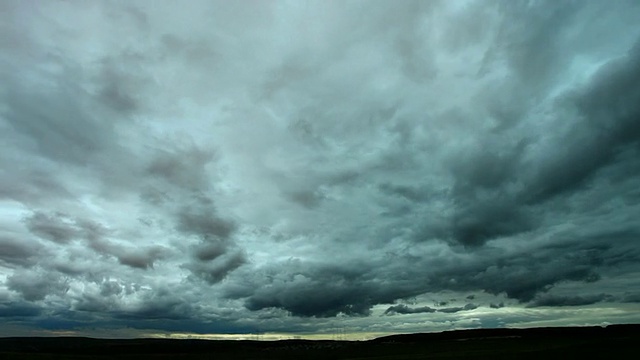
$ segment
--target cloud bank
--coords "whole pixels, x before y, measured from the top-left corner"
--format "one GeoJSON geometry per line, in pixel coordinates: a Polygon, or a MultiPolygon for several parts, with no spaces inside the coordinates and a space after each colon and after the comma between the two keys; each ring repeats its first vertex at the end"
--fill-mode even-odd
{"type": "Polygon", "coordinates": [[[569,324],[637,321],[640,271],[640,155],[640,6],[636,1],[594,2],[520,1],[402,1],[290,2],[164,1],[64,2],[4,1],[0,6],[0,312],[0,333],[104,330],[104,334],[130,334],[129,329],[150,332],[234,333],[271,332],[307,333],[432,331],[449,327],[506,326],[569,324]]]}

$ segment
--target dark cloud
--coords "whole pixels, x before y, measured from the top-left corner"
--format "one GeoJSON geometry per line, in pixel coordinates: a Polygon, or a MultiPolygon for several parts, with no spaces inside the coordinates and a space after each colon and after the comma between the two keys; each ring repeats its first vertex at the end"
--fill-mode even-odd
{"type": "Polygon", "coordinates": [[[54,91],[43,88],[36,92],[29,89],[27,84],[11,77],[2,77],[12,83],[11,91],[4,95],[3,102],[7,108],[4,117],[17,135],[22,136],[34,146],[38,153],[55,161],[61,161],[84,164],[89,161],[89,157],[111,145],[110,141],[115,139],[111,123],[98,118],[88,109],[87,96],[78,88],[64,78],[51,79],[59,84],[58,88],[54,91]]]}
{"type": "Polygon", "coordinates": [[[413,308],[407,307],[409,306],[402,304],[391,306],[385,310],[385,314],[404,314],[427,313],[433,313],[439,310],[426,306],[413,308]]]}
{"type": "Polygon", "coordinates": [[[281,308],[296,316],[302,316],[331,317],[341,313],[347,315],[368,315],[373,304],[393,301],[393,288],[382,286],[373,279],[367,280],[361,272],[363,269],[353,266],[325,264],[305,264],[301,262],[294,261],[268,270],[269,283],[257,287],[250,285],[249,293],[241,295],[246,298],[245,307],[252,311],[268,308],[281,308]]]}
{"type": "Polygon", "coordinates": [[[474,304],[467,304],[462,307],[449,307],[436,309],[427,306],[411,308],[403,304],[398,304],[400,305],[395,305],[388,308],[387,309],[384,314],[405,314],[428,313],[433,313],[437,312],[446,313],[456,313],[462,311],[467,311],[476,309],[478,306],[474,304]]]}
{"type": "Polygon", "coordinates": [[[116,255],[120,263],[134,268],[138,268],[142,269],[153,268],[154,262],[164,257],[166,250],[160,247],[153,247],[147,249],[123,250],[119,251],[120,253],[116,255]]]}
{"type": "Polygon", "coordinates": [[[213,260],[226,253],[227,249],[223,243],[203,243],[195,249],[194,253],[196,258],[201,261],[209,261],[213,260]]]}
{"type": "Polygon", "coordinates": [[[123,286],[121,286],[118,282],[114,281],[106,281],[102,283],[100,291],[100,295],[104,296],[119,295],[123,290],[123,286]]]}
{"type": "Polygon", "coordinates": [[[521,81],[527,84],[529,92],[539,91],[545,89],[570,58],[564,51],[563,35],[571,31],[575,20],[585,8],[576,3],[568,2],[560,4],[554,4],[550,1],[544,1],[533,3],[517,2],[505,2],[501,4],[506,16],[515,23],[522,24],[504,28],[503,36],[506,43],[509,64],[514,74],[518,75],[521,81]]]}
{"type": "Polygon", "coordinates": [[[578,296],[561,296],[545,295],[538,298],[528,305],[532,307],[549,306],[557,307],[568,306],[578,306],[589,305],[608,300],[612,300],[612,296],[607,294],[601,293],[601,294],[578,296]]]}
{"type": "Polygon", "coordinates": [[[465,311],[472,310],[476,309],[478,306],[474,304],[466,304],[465,306],[461,307],[454,307],[442,308],[437,310],[438,312],[447,313],[456,313],[461,311],[465,311]]]}
{"type": "Polygon", "coordinates": [[[382,183],[379,187],[382,192],[392,195],[395,195],[406,199],[410,201],[416,201],[418,202],[427,200],[429,198],[429,194],[422,189],[415,188],[411,186],[396,185],[388,183],[382,183]]]}
{"type": "Polygon", "coordinates": [[[37,269],[33,270],[16,272],[7,279],[7,288],[20,293],[25,300],[32,301],[42,300],[49,295],[64,295],[68,290],[68,281],[55,273],[45,272],[37,269]]]}
{"type": "MultiPolygon", "coordinates": [[[[445,289],[460,291],[483,290],[494,295],[503,295],[523,303],[535,301],[536,297],[547,292],[562,282],[597,283],[601,278],[598,271],[607,271],[611,265],[605,265],[618,258],[618,253],[602,243],[611,241],[613,237],[595,236],[590,238],[584,237],[562,246],[562,250],[553,244],[548,249],[541,248],[534,254],[527,251],[499,255],[489,250],[476,255],[478,260],[464,264],[451,263],[429,271],[427,262],[418,258],[405,261],[414,265],[414,270],[407,270],[397,263],[379,262],[366,262],[347,267],[341,265],[290,263],[268,272],[275,274],[268,282],[250,285],[248,289],[230,295],[246,299],[246,306],[252,310],[273,307],[283,309],[300,316],[333,316],[339,313],[367,314],[373,305],[388,303],[399,298],[406,298],[427,292],[445,289]]],[[[443,312],[454,313],[465,308],[453,307],[443,312]]],[[[441,302],[439,306],[446,306],[449,302],[441,302]]],[[[475,253],[479,250],[470,250],[475,253]]]]}
{"type": "Polygon", "coordinates": [[[499,302],[501,303],[492,303],[490,304],[490,308],[497,309],[505,307],[505,306],[504,302],[499,302]]]}
{"type": "Polygon", "coordinates": [[[216,211],[210,203],[206,199],[204,204],[198,204],[180,209],[177,215],[177,230],[187,234],[191,234],[199,236],[205,239],[226,239],[232,234],[236,227],[233,222],[219,217],[216,211]]]}
{"type": "Polygon", "coordinates": [[[33,234],[43,239],[64,245],[75,239],[87,241],[92,248],[99,248],[101,243],[105,242],[104,238],[109,234],[109,230],[101,224],[93,220],[79,217],[73,217],[63,213],[57,212],[46,213],[41,211],[34,211],[31,215],[23,219],[28,230],[33,234]]]}
{"type": "Polygon", "coordinates": [[[533,220],[526,214],[526,209],[519,208],[516,204],[500,199],[490,199],[485,202],[477,203],[467,206],[463,205],[453,218],[452,231],[452,236],[455,241],[466,246],[475,246],[484,244],[487,241],[498,237],[514,235],[531,229],[533,220]]]}
{"type": "MultiPolygon", "coordinates": [[[[63,183],[60,179],[59,174],[51,173],[47,171],[39,170],[15,169],[15,171],[3,174],[3,176],[0,180],[0,197],[3,199],[9,199],[17,201],[42,205],[43,199],[64,199],[72,197],[72,193],[63,183]]],[[[15,160],[6,161],[6,166],[10,166],[15,160]]],[[[5,164],[5,160],[1,163],[5,164]]]]}
{"type": "Polygon", "coordinates": [[[244,307],[253,311],[269,308],[278,308],[286,310],[295,316],[312,317],[331,317],[341,314],[353,316],[369,315],[372,304],[367,299],[360,296],[361,289],[351,286],[337,286],[329,284],[319,284],[313,281],[296,281],[296,289],[286,286],[273,286],[258,292],[249,297],[244,307]]]}
{"type": "Polygon", "coordinates": [[[101,88],[97,95],[97,100],[104,104],[109,108],[115,110],[116,113],[124,114],[128,114],[138,109],[140,105],[136,97],[136,89],[139,93],[143,87],[138,86],[134,86],[136,81],[140,82],[139,78],[132,77],[130,73],[125,73],[117,71],[112,64],[107,61],[103,64],[104,69],[100,77],[101,88]]]}
{"type": "Polygon", "coordinates": [[[640,128],[637,123],[637,119],[640,115],[640,93],[634,84],[640,77],[639,54],[632,49],[628,54],[619,59],[613,60],[603,66],[594,76],[594,80],[582,91],[575,95],[573,103],[585,120],[577,125],[563,140],[564,146],[552,157],[550,162],[542,165],[536,178],[531,185],[528,197],[534,197],[537,202],[558,194],[579,189],[603,167],[616,161],[616,155],[627,146],[634,146],[640,139],[640,128]]]}
{"type": "MultiPolygon", "coordinates": [[[[213,258],[209,258],[209,256],[200,256],[200,254],[196,254],[196,259],[182,266],[190,271],[195,275],[210,284],[214,284],[221,281],[231,272],[241,266],[246,262],[246,256],[240,251],[228,251],[224,254],[221,254],[213,258]]],[[[208,255],[212,254],[204,254],[208,255]]]]}
{"type": "Polygon", "coordinates": [[[78,235],[73,223],[72,220],[63,214],[57,213],[48,215],[42,212],[35,211],[30,217],[25,219],[26,227],[33,233],[45,239],[53,241],[57,243],[64,243],[68,242],[78,235]]]}
{"type": "Polygon", "coordinates": [[[40,315],[41,311],[40,308],[29,303],[0,303],[0,318],[8,319],[17,318],[32,317],[40,315]]]}
{"type": "Polygon", "coordinates": [[[184,297],[177,295],[164,287],[144,300],[140,305],[132,309],[122,310],[115,311],[114,316],[116,319],[139,320],[187,320],[193,317],[194,313],[193,304],[189,303],[184,297]]]}
{"type": "Polygon", "coordinates": [[[24,6],[14,1],[0,3],[0,207],[0,316],[36,329],[124,328],[195,332],[264,331],[329,332],[344,326],[355,332],[423,331],[425,317],[434,328],[526,325],[528,321],[555,323],[621,322],[637,302],[639,250],[640,183],[640,31],[637,26],[640,6],[631,0],[603,3],[540,1],[344,3],[306,2],[304,6],[261,3],[250,6],[194,0],[185,6],[141,0],[131,4],[70,5],[61,1],[24,6]],[[583,305],[600,309],[584,319],[583,305]],[[548,309],[563,306],[562,316],[548,309]],[[488,306],[467,316],[480,303],[488,306]]]}
{"type": "Polygon", "coordinates": [[[560,281],[577,281],[594,282],[600,278],[590,263],[590,258],[572,257],[568,255],[558,258],[556,253],[550,253],[545,256],[541,254],[532,256],[523,253],[490,260],[496,264],[481,262],[466,268],[451,269],[441,273],[441,279],[436,279],[439,287],[460,290],[470,290],[478,288],[497,295],[503,293],[509,297],[524,302],[532,300],[536,294],[547,291],[560,281]]]}
{"type": "Polygon", "coordinates": [[[150,175],[160,178],[172,185],[193,190],[203,190],[209,186],[206,167],[215,159],[213,152],[194,147],[189,149],[178,149],[174,151],[163,150],[159,150],[158,153],[149,165],[147,171],[150,175]]]}
{"type": "Polygon", "coordinates": [[[638,90],[631,85],[640,72],[638,68],[638,55],[635,50],[630,50],[628,54],[605,65],[595,74],[589,85],[558,100],[556,106],[561,114],[571,109],[571,113],[583,119],[574,124],[559,141],[561,142],[550,156],[537,163],[521,161],[522,156],[533,144],[529,141],[519,141],[504,155],[497,155],[485,151],[473,153],[468,157],[454,162],[453,173],[456,177],[456,185],[454,195],[459,203],[452,225],[453,240],[465,245],[480,245],[493,238],[512,235],[530,230],[536,221],[531,205],[536,205],[563,194],[571,194],[583,189],[593,181],[599,170],[607,166],[618,166],[619,154],[629,147],[635,148],[640,134],[635,120],[640,114],[638,90]],[[518,183],[523,184],[521,193],[512,191],[518,183]],[[498,189],[497,193],[492,193],[491,189],[498,189]],[[531,173],[531,178],[525,175],[531,173]]]}
{"type": "MultiPolygon", "coordinates": [[[[473,196],[468,192],[476,192],[483,189],[501,189],[507,182],[512,181],[517,177],[521,158],[527,148],[528,142],[523,139],[513,143],[506,143],[504,149],[496,148],[496,145],[490,143],[482,144],[468,153],[463,153],[453,160],[451,165],[451,172],[455,176],[456,180],[455,188],[458,196],[462,198],[473,196]]],[[[501,138],[496,139],[499,143],[506,142],[501,138]]]]}
{"type": "Polygon", "coordinates": [[[640,303],[640,293],[636,293],[628,292],[629,293],[625,293],[622,299],[623,302],[636,303],[640,303]]]}
{"type": "Polygon", "coordinates": [[[34,263],[35,257],[38,253],[37,248],[38,244],[30,241],[26,241],[23,239],[17,239],[5,237],[0,237],[0,262],[4,264],[20,265],[24,266],[29,265],[34,263]]]}
{"type": "Polygon", "coordinates": [[[79,235],[90,242],[95,242],[103,238],[109,234],[109,229],[99,222],[89,219],[79,218],[75,218],[75,225],[77,226],[79,235]]]}
{"type": "Polygon", "coordinates": [[[300,204],[301,206],[309,209],[317,207],[320,203],[323,197],[323,196],[316,191],[299,191],[297,192],[293,192],[289,194],[290,199],[294,202],[300,204]]]}

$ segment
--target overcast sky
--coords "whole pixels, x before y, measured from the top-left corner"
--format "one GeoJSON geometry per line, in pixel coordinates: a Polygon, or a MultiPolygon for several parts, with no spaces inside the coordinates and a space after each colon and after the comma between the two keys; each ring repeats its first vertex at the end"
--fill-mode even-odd
{"type": "Polygon", "coordinates": [[[640,2],[635,0],[589,1],[103,1],[0,1],[0,336],[63,334],[114,336],[263,333],[366,337],[381,333],[435,331],[458,328],[575,325],[640,322],[640,2]]]}

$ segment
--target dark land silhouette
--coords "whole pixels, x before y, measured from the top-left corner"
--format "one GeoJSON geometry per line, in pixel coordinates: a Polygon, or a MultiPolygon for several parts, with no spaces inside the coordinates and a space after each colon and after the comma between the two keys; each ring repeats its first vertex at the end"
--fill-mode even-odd
{"type": "Polygon", "coordinates": [[[595,359],[636,359],[640,340],[640,325],[611,325],[606,327],[567,327],[516,329],[481,329],[450,331],[439,333],[422,333],[386,336],[367,341],[337,341],[291,340],[269,341],[136,339],[119,340],[72,337],[24,337],[0,338],[0,359],[6,360],[17,359],[25,360],[34,359],[212,359],[390,359],[595,359]]]}

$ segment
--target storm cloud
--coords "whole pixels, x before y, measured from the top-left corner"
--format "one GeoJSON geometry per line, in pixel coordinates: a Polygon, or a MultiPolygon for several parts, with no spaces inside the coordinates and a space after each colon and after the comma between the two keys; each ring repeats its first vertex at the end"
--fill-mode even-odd
{"type": "Polygon", "coordinates": [[[45,2],[3,1],[0,5],[0,317],[10,319],[11,326],[0,325],[0,336],[18,328],[45,333],[63,330],[82,335],[103,328],[102,335],[169,333],[233,333],[272,332],[308,334],[427,331],[459,327],[638,322],[638,303],[637,289],[640,285],[640,61],[640,5],[637,1],[587,2],[471,0],[439,1],[249,2],[193,1],[181,6],[171,1],[135,1],[127,2],[45,2]]]}

